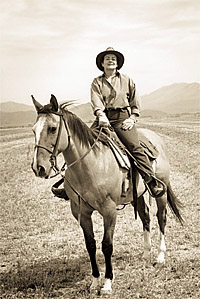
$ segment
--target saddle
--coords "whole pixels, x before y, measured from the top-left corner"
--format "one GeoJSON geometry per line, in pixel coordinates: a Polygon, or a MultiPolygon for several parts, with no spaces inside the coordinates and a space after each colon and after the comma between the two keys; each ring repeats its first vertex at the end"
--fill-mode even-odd
{"type": "MultiPolygon", "coordinates": [[[[132,156],[128,154],[128,150],[126,148],[122,143],[118,137],[115,132],[112,131],[107,138],[107,142],[113,152],[114,155],[116,159],[121,167],[129,170],[131,166],[130,159],[128,159],[132,156]]],[[[158,151],[156,147],[145,137],[143,137],[143,140],[140,140],[140,144],[143,148],[144,149],[144,153],[148,156],[150,161],[151,161],[155,160],[158,156],[158,151]]]]}

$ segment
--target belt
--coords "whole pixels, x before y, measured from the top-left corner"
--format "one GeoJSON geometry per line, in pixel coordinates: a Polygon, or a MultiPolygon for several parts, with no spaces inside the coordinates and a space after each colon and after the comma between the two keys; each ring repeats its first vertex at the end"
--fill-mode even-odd
{"type": "Polygon", "coordinates": [[[125,107],[121,108],[105,108],[104,112],[106,113],[106,112],[110,111],[114,111],[118,112],[119,111],[123,111],[128,110],[128,107],[125,107]]]}

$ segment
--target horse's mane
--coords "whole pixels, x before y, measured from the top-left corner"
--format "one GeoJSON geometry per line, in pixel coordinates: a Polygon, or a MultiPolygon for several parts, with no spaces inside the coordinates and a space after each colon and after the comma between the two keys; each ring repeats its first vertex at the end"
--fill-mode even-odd
{"type": "MultiPolygon", "coordinates": [[[[90,128],[75,114],[67,109],[65,108],[71,103],[66,104],[64,103],[60,105],[61,110],[63,111],[65,116],[66,116],[69,129],[77,136],[80,141],[81,145],[82,145],[88,148],[88,147],[93,145],[97,137],[99,132],[90,128]]],[[[99,141],[104,142],[102,143],[107,144],[107,137],[103,132],[99,137],[99,141]]]]}

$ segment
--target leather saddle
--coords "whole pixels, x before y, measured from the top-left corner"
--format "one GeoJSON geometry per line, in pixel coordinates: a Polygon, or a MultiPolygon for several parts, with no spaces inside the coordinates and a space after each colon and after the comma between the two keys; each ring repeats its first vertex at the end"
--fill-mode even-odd
{"type": "MultiPolygon", "coordinates": [[[[115,132],[112,131],[107,138],[107,142],[112,150],[114,155],[120,166],[129,170],[131,166],[130,159],[131,155],[128,155],[128,152],[126,148],[122,143],[118,137],[115,132]]],[[[145,137],[144,136],[142,140],[140,140],[140,144],[143,148],[144,149],[144,153],[148,156],[150,161],[151,161],[155,160],[158,156],[158,151],[156,147],[145,137]]]]}

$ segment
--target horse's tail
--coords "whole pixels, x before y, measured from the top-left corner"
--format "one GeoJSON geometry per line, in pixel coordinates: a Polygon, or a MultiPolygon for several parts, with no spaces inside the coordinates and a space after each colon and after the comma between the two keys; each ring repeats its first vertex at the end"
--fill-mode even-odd
{"type": "Polygon", "coordinates": [[[167,197],[168,203],[171,209],[171,210],[182,225],[184,224],[184,219],[181,214],[181,210],[183,207],[183,205],[176,196],[173,191],[170,182],[167,186],[167,197]]]}

